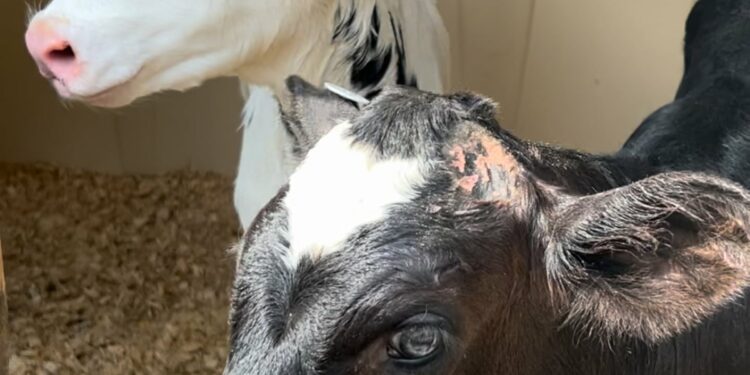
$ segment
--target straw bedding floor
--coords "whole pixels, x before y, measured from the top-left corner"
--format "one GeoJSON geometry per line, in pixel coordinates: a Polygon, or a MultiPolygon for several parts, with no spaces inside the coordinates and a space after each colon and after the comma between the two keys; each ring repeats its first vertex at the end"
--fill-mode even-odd
{"type": "Polygon", "coordinates": [[[112,176],[43,166],[0,164],[0,232],[5,258],[10,322],[11,374],[215,374],[221,372],[226,350],[227,308],[232,275],[233,258],[226,250],[239,236],[231,203],[231,180],[212,174],[182,172],[159,176],[112,176]]]}

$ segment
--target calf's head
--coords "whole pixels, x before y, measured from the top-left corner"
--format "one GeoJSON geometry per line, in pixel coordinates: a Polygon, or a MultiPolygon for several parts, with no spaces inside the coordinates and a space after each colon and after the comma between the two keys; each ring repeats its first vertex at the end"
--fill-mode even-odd
{"type": "Polygon", "coordinates": [[[293,36],[298,37],[301,29],[307,35],[321,30],[310,29],[308,22],[326,14],[334,1],[248,0],[106,0],[52,0],[44,9],[36,13],[31,20],[26,35],[26,42],[30,53],[37,63],[43,76],[49,79],[62,97],[86,102],[93,105],[110,107],[126,105],[138,97],[166,89],[187,89],[213,77],[236,74],[240,66],[268,65],[275,62],[260,61],[272,45],[277,56],[283,54],[289,41],[293,36]]]}
{"type": "Polygon", "coordinates": [[[291,78],[293,113],[287,115],[290,132],[313,138],[331,128],[310,150],[288,185],[257,219],[239,250],[231,316],[231,348],[225,373],[312,374],[427,374],[526,373],[555,367],[549,362],[563,359],[562,345],[575,335],[654,342],[688,330],[730,301],[748,284],[748,211],[750,195],[732,182],[698,174],[666,173],[594,194],[576,192],[560,179],[581,177],[572,165],[596,162],[584,155],[521,142],[498,127],[491,101],[471,94],[441,96],[402,88],[387,89],[363,108],[291,78]],[[566,161],[570,169],[541,177],[534,172],[541,155],[566,161]]]}

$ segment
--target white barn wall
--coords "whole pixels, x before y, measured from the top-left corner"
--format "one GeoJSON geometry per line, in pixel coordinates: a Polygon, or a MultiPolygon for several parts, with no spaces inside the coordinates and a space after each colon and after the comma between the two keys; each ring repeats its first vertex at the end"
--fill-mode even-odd
{"type": "Polygon", "coordinates": [[[516,122],[513,127],[520,136],[601,152],[617,150],[635,127],[651,112],[672,99],[682,74],[682,44],[685,20],[694,0],[577,0],[571,1],[549,0],[536,0],[530,36],[530,45],[523,74],[523,85],[516,95],[520,99],[516,122]]]}

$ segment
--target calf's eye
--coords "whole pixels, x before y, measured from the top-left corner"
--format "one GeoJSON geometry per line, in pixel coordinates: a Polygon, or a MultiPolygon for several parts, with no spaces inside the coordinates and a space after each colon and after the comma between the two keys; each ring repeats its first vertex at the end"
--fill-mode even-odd
{"type": "Polygon", "coordinates": [[[388,346],[388,355],[393,359],[407,365],[422,365],[433,359],[440,352],[443,347],[443,337],[441,328],[429,325],[422,324],[406,326],[391,336],[388,346]]]}

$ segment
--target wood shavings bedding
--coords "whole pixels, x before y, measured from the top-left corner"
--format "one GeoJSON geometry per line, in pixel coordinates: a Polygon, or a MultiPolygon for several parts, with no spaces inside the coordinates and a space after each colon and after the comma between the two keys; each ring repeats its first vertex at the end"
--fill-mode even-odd
{"type": "Polygon", "coordinates": [[[116,176],[37,165],[0,164],[0,235],[2,239],[8,294],[11,374],[220,374],[226,354],[228,304],[233,268],[233,257],[226,251],[240,235],[232,206],[232,181],[228,178],[209,173],[181,172],[155,176],[116,176]]]}

